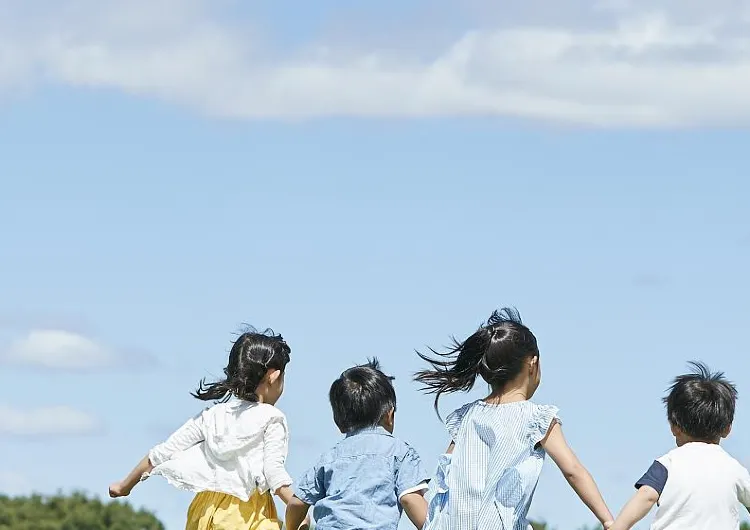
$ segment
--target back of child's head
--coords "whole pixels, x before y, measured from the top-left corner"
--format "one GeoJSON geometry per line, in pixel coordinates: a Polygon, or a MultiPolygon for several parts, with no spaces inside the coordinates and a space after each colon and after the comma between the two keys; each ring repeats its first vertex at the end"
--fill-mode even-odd
{"type": "Polygon", "coordinates": [[[242,400],[254,402],[259,400],[255,390],[263,380],[269,370],[279,370],[283,372],[290,360],[291,349],[281,335],[276,334],[270,329],[260,332],[250,327],[235,340],[229,354],[228,364],[224,370],[224,379],[211,383],[206,384],[205,379],[200,381],[199,388],[192,395],[198,399],[205,401],[225,401],[233,396],[242,400]]]}
{"type": "Polygon", "coordinates": [[[381,371],[378,359],[372,359],[366,364],[353,367],[343,372],[340,377],[333,382],[329,392],[329,399],[333,411],[334,421],[342,433],[347,433],[361,429],[379,425],[387,414],[396,409],[396,396],[392,381],[393,377],[387,376],[381,371]]]}
{"type": "Polygon", "coordinates": [[[431,365],[434,369],[417,372],[414,379],[421,383],[427,392],[436,394],[435,409],[437,410],[440,397],[446,393],[472,390],[478,374],[495,390],[499,390],[520,374],[527,359],[539,355],[536,337],[522,322],[519,312],[513,308],[504,308],[498,311],[494,311],[486,323],[482,324],[477,331],[461,342],[453,338],[453,344],[447,352],[438,352],[430,347],[430,351],[439,357],[435,358],[416,352],[420,357],[431,365]]]}
{"type": "Polygon", "coordinates": [[[731,428],[734,418],[737,395],[737,388],[720,372],[713,372],[703,363],[694,362],[689,364],[695,369],[690,373],[677,376],[664,399],[670,424],[686,436],[696,441],[714,441],[726,436],[731,428]]]}

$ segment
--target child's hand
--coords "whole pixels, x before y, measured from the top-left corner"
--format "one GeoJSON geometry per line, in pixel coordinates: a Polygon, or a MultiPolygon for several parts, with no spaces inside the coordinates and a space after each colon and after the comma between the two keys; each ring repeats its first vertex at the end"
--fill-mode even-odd
{"type": "Polygon", "coordinates": [[[131,490],[126,487],[122,482],[117,482],[109,486],[109,496],[112,498],[116,498],[128,496],[130,494],[131,490]]]}
{"type": "Polygon", "coordinates": [[[608,521],[604,523],[602,525],[605,530],[609,530],[614,524],[614,521],[608,521]]]}
{"type": "Polygon", "coordinates": [[[306,516],[304,521],[301,524],[298,529],[299,530],[309,530],[311,521],[309,516],[310,515],[306,516]]]}

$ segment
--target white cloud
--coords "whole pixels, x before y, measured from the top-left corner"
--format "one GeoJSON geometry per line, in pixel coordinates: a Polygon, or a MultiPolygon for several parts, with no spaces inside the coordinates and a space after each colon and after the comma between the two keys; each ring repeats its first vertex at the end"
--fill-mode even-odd
{"type": "Polygon", "coordinates": [[[82,334],[60,329],[32,329],[24,334],[12,336],[7,345],[0,347],[0,364],[31,367],[59,371],[84,372],[96,370],[116,369],[138,370],[158,365],[156,359],[145,353],[132,350],[116,350],[82,334]]]}
{"type": "Polygon", "coordinates": [[[9,406],[0,404],[0,435],[23,437],[53,436],[74,436],[94,434],[100,430],[100,425],[96,418],[84,412],[65,406],[55,406],[24,410],[9,406]]]}
{"type": "Polygon", "coordinates": [[[118,359],[112,351],[91,339],[75,333],[61,330],[32,330],[26,336],[16,339],[12,342],[3,356],[3,360],[8,363],[35,366],[49,369],[78,370],[97,369],[113,366],[118,359]]]}
{"type": "Polygon", "coordinates": [[[372,117],[487,116],[519,117],[590,126],[627,127],[742,125],[750,124],[750,0],[708,2],[665,0],[605,0],[593,7],[577,0],[560,0],[556,11],[581,13],[574,22],[563,16],[534,23],[534,10],[494,17],[496,28],[482,24],[458,33],[450,44],[416,54],[387,46],[358,49],[356,43],[327,45],[321,40],[284,56],[259,43],[256,31],[224,17],[220,8],[228,3],[203,0],[134,0],[127,2],[96,0],[57,0],[53,2],[0,1],[0,87],[15,88],[50,84],[89,88],[106,88],[186,106],[215,117],[242,119],[294,119],[333,116],[372,117]]]}

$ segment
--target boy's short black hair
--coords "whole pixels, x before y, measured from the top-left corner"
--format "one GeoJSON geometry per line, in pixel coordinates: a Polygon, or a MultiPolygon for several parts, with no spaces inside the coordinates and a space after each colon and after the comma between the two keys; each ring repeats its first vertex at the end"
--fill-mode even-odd
{"type": "Polygon", "coordinates": [[[367,364],[356,366],[345,371],[341,375],[331,386],[329,396],[335,423],[343,433],[379,425],[383,417],[396,407],[396,394],[392,383],[393,377],[386,376],[380,369],[379,361],[373,357],[367,364]]]}
{"type": "Polygon", "coordinates": [[[733,423],[738,389],[720,372],[712,372],[704,363],[692,362],[693,372],[679,376],[674,381],[667,395],[664,399],[670,424],[695,440],[706,441],[713,441],[725,436],[733,423]]]}

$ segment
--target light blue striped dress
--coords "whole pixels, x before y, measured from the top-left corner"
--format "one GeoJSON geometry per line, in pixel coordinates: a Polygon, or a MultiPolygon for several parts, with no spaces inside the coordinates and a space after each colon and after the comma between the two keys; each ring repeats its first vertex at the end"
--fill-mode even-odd
{"type": "Polygon", "coordinates": [[[431,496],[426,530],[528,530],[527,515],[546,454],[538,444],[546,435],[553,421],[559,421],[557,408],[525,401],[502,404],[488,404],[481,400],[465,405],[447,417],[446,426],[455,444],[453,455],[441,455],[436,478],[431,483],[431,496]]]}

